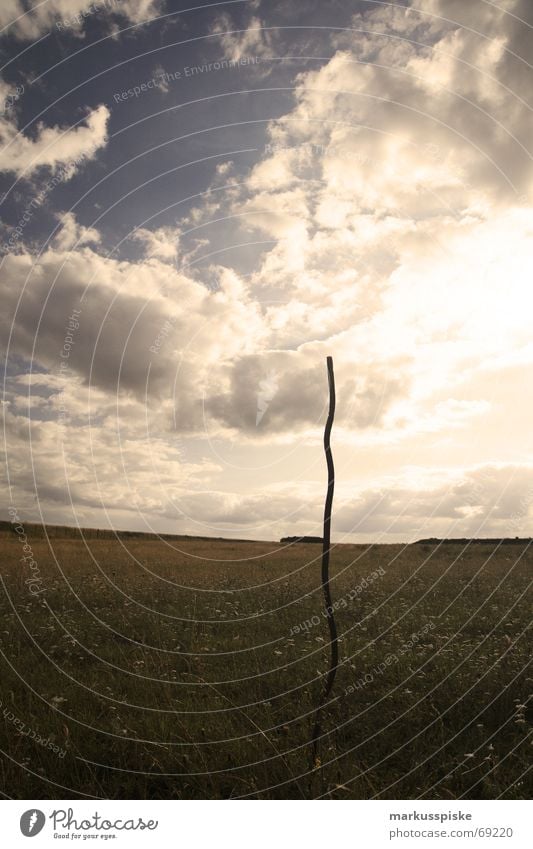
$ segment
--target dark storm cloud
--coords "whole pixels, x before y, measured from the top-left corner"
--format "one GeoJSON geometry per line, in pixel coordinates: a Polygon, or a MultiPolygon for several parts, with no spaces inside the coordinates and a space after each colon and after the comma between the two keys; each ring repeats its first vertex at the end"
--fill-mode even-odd
{"type": "MultiPolygon", "coordinates": [[[[217,394],[213,388],[205,401],[205,408],[214,417],[227,426],[260,436],[257,420],[259,410],[263,411],[262,417],[267,435],[307,427],[320,426],[324,419],[328,401],[324,383],[324,357],[290,354],[271,353],[240,358],[226,370],[230,373],[228,392],[217,394]]],[[[350,369],[339,364],[336,382],[340,400],[337,407],[337,421],[344,425],[359,428],[378,426],[394,400],[402,396],[406,389],[401,381],[390,377],[390,369],[394,365],[369,367],[357,380],[350,376],[350,369]]]]}
{"type": "Polygon", "coordinates": [[[170,353],[175,347],[174,339],[186,323],[184,317],[170,314],[161,298],[151,299],[128,292],[128,282],[124,267],[120,270],[114,282],[125,286],[119,292],[102,279],[114,269],[98,261],[91,252],[85,258],[81,255],[47,255],[33,270],[29,258],[20,256],[5,258],[2,291],[4,308],[0,320],[2,336],[6,340],[11,332],[11,351],[57,373],[64,362],[85,380],[114,393],[121,387],[143,397],[151,363],[149,390],[157,394],[168,378],[170,353]],[[19,296],[26,283],[26,287],[19,304],[19,296]],[[164,328],[164,339],[157,345],[164,328]],[[87,272],[92,266],[93,278],[87,272]]]}

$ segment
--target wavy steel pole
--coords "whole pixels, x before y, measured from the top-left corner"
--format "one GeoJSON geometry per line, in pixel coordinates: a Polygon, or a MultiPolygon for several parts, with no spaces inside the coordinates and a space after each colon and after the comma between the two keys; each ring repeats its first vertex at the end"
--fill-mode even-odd
{"type": "Polygon", "coordinates": [[[321,763],[318,754],[318,746],[321,728],[320,723],[320,714],[331,692],[335,678],[338,664],[338,642],[336,625],[333,610],[329,578],[330,534],[331,530],[331,517],[334,489],[334,466],[330,443],[330,439],[335,410],[335,384],[332,356],[327,356],[327,365],[329,392],[329,410],[324,433],[324,448],[327,465],[328,481],[324,512],[322,562],[321,574],[326,613],[330,636],[330,645],[331,649],[330,664],[323,693],[315,714],[315,722],[312,735],[312,763],[313,769],[317,769],[321,763]]]}

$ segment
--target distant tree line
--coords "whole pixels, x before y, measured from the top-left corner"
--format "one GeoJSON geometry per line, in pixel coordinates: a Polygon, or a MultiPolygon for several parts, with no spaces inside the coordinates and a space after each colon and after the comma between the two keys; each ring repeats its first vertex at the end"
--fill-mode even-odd
{"type": "Polygon", "coordinates": [[[468,544],[512,544],[516,545],[529,544],[533,541],[531,537],[527,538],[514,537],[514,538],[434,538],[430,538],[418,540],[415,544],[430,544],[434,545],[447,544],[465,545],[468,544]]]}
{"type": "Polygon", "coordinates": [[[287,537],[281,538],[280,543],[288,544],[297,543],[307,543],[322,544],[324,538],[316,536],[289,536],[287,537]]]}

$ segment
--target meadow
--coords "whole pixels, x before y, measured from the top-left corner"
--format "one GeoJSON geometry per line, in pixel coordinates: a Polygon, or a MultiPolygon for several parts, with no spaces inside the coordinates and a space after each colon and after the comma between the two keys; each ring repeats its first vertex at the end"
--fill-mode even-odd
{"type": "Polygon", "coordinates": [[[15,534],[6,531],[0,541],[2,582],[0,608],[1,789],[9,798],[276,798],[387,799],[528,798],[527,771],[531,759],[532,685],[529,666],[530,581],[533,553],[527,545],[476,544],[334,545],[331,557],[332,591],[340,640],[340,663],[331,699],[322,714],[319,769],[312,769],[309,738],[328,663],[327,628],[319,584],[321,546],[195,539],[124,539],[42,538],[27,531],[34,564],[30,572],[15,534]]]}

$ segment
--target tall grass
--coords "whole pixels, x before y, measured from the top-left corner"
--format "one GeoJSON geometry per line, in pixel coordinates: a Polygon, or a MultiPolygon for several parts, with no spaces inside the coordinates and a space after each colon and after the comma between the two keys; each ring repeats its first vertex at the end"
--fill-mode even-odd
{"type": "Polygon", "coordinates": [[[296,798],[323,795],[332,798],[524,798],[531,729],[528,626],[531,598],[527,595],[533,555],[514,546],[338,546],[331,555],[332,590],[340,639],[339,675],[322,719],[321,771],[311,776],[309,744],[312,720],[328,664],[327,625],[323,616],[317,546],[196,540],[180,541],[54,539],[52,546],[35,535],[30,540],[42,579],[42,592],[33,596],[27,588],[18,540],[2,539],[0,622],[2,787],[13,798],[227,798],[231,797],[296,798]],[[67,753],[62,757],[36,740],[36,734],[67,753]]]}

